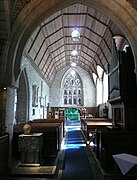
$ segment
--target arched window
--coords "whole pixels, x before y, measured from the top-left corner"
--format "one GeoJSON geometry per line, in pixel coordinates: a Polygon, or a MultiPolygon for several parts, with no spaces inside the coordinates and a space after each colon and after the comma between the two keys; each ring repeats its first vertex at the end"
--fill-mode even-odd
{"type": "Polygon", "coordinates": [[[82,105],[83,101],[82,103],[83,95],[82,84],[80,79],[76,72],[74,72],[74,69],[72,74],[71,71],[65,76],[63,86],[63,93],[64,91],[63,97],[64,101],[64,105],[82,105]]]}
{"type": "Polygon", "coordinates": [[[64,97],[64,104],[67,105],[67,97],[64,97]]]}
{"type": "Polygon", "coordinates": [[[72,104],[72,99],[73,98],[69,97],[69,104],[72,104]]]}
{"type": "Polygon", "coordinates": [[[78,91],[78,95],[82,94],[81,93],[81,89],[79,87],[78,91]]]}
{"type": "Polygon", "coordinates": [[[77,103],[77,99],[78,98],[74,97],[73,101],[76,106],[77,103]]]}
{"type": "Polygon", "coordinates": [[[78,98],[78,104],[81,104],[81,98],[78,98]]]}
{"type": "Polygon", "coordinates": [[[67,90],[65,88],[64,93],[65,94],[67,94],[67,90]]]}

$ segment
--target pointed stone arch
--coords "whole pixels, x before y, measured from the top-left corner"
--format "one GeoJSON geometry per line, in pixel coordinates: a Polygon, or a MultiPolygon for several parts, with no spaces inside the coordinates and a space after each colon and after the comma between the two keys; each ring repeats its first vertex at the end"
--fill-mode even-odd
{"type": "Polygon", "coordinates": [[[124,33],[127,38],[128,36],[128,40],[132,48],[134,56],[136,70],[137,68],[137,62],[136,64],[137,58],[137,53],[136,49],[137,45],[137,38],[136,34],[137,30],[137,6],[135,2],[136,1],[123,0],[119,1],[115,0],[111,1],[111,2],[107,0],[100,1],[92,0],[85,0],[84,3],[83,2],[82,0],[49,0],[45,1],[41,0],[37,1],[33,0],[35,1],[30,1],[22,10],[18,15],[15,21],[14,22],[9,39],[8,45],[6,49],[7,50],[5,59],[6,65],[7,63],[6,70],[6,74],[5,79],[6,83],[10,85],[14,85],[20,72],[20,64],[23,51],[26,43],[29,37],[33,31],[38,25],[42,20],[61,8],[61,7],[65,7],[72,4],[79,3],[86,4],[86,5],[91,6],[101,11],[105,14],[109,16],[120,28],[124,29],[124,33]],[[120,14],[118,13],[121,12],[120,14]]]}
{"type": "MultiPolygon", "coordinates": [[[[74,68],[69,68],[65,73],[62,78],[61,82],[61,86],[62,88],[66,75],[67,77],[69,73],[70,74],[72,69],[74,68]]],[[[78,69],[74,69],[76,73],[76,74],[80,80],[82,84],[82,88],[83,86],[83,85],[81,77],[79,74],[80,73],[76,70],[78,69]]]]}
{"type": "Polygon", "coordinates": [[[29,86],[27,74],[26,69],[24,68],[21,73],[18,82],[19,80],[19,86],[17,90],[17,102],[16,115],[16,119],[17,123],[23,123],[28,121],[29,117],[29,86]]]}

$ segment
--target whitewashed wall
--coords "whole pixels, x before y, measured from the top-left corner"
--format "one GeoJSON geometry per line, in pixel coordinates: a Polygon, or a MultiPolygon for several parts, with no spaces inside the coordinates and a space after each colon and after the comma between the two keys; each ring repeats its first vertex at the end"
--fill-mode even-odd
{"type": "MultiPolygon", "coordinates": [[[[96,106],[96,93],[95,88],[93,82],[90,77],[88,73],[86,71],[79,67],[76,67],[76,70],[80,76],[81,79],[83,84],[84,103],[84,106],[87,107],[96,106]]],[[[66,71],[70,69],[70,67],[65,67],[65,68],[58,72],[51,87],[50,104],[50,106],[55,106],[62,107],[63,105],[62,91],[61,87],[61,83],[62,79],[66,72],[66,71]]]]}
{"type": "Polygon", "coordinates": [[[26,68],[27,75],[29,87],[29,99],[30,97],[29,102],[29,120],[32,120],[38,118],[43,118],[43,115],[45,119],[47,116],[47,105],[49,102],[49,97],[50,89],[49,87],[44,80],[37,72],[26,57],[24,57],[22,58],[21,69],[26,68]],[[38,94],[39,99],[38,100],[38,106],[36,107],[32,107],[32,85],[37,85],[39,87],[38,94]],[[42,96],[44,99],[43,98],[44,103],[44,107],[41,107],[40,104],[41,88],[41,81],[43,81],[43,89],[42,96]],[[35,114],[33,114],[33,111],[35,111],[35,114]],[[43,112],[44,110],[44,114],[43,112]]]}

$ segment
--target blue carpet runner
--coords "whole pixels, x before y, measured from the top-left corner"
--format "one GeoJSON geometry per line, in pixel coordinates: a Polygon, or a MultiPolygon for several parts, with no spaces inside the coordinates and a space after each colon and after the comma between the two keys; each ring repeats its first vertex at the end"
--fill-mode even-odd
{"type": "Polygon", "coordinates": [[[63,171],[61,180],[95,180],[91,167],[91,166],[88,159],[85,149],[87,148],[83,138],[81,134],[81,131],[75,128],[68,128],[66,142],[65,162],[65,168],[63,171]]]}

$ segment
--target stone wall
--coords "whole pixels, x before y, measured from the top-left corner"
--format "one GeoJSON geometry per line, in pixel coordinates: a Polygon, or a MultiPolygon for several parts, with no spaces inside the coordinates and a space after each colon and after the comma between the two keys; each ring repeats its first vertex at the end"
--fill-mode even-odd
{"type": "MultiPolygon", "coordinates": [[[[96,105],[96,96],[95,87],[92,80],[91,79],[89,75],[86,71],[79,67],[76,67],[76,70],[80,76],[81,79],[83,84],[83,95],[84,99],[83,99],[85,108],[86,107],[95,107],[96,105]]],[[[70,67],[66,67],[57,73],[56,77],[55,78],[51,87],[50,104],[50,106],[55,107],[60,107],[64,106],[63,102],[61,86],[62,79],[66,72],[67,71],[69,71],[70,67]]]]}
{"type": "MultiPolygon", "coordinates": [[[[26,77],[23,79],[26,79],[26,88],[29,88],[26,90],[26,94],[28,97],[28,102],[29,106],[28,109],[25,110],[28,111],[28,119],[31,120],[38,118],[46,118],[47,116],[47,105],[49,102],[49,97],[50,89],[46,82],[44,80],[36,70],[31,64],[29,60],[25,57],[23,57],[22,60],[21,65],[21,69],[26,71],[26,77]],[[38,89],[38,95],[37,93],[38,99],[37,103],[34,107],[32,104],[32,95],[33,97],[32,86],[35,85],[36,85],[38,89]]],[[[19,99],[23,99],[25,97],[19,97],[21,98],[19,99]]],[[[22,92],[22,95],[24,96],[24,92],[22,92]]],[[[22,109],[18,110],[21,111],[22,111],[22,109]]],[[[21,92],[20,95],[21,96],[21,92]]],[[[26,113],[25,111],[24,113],[26,113]]],[[[21,113],[22,115],[22,112],[21,113]]]]}

